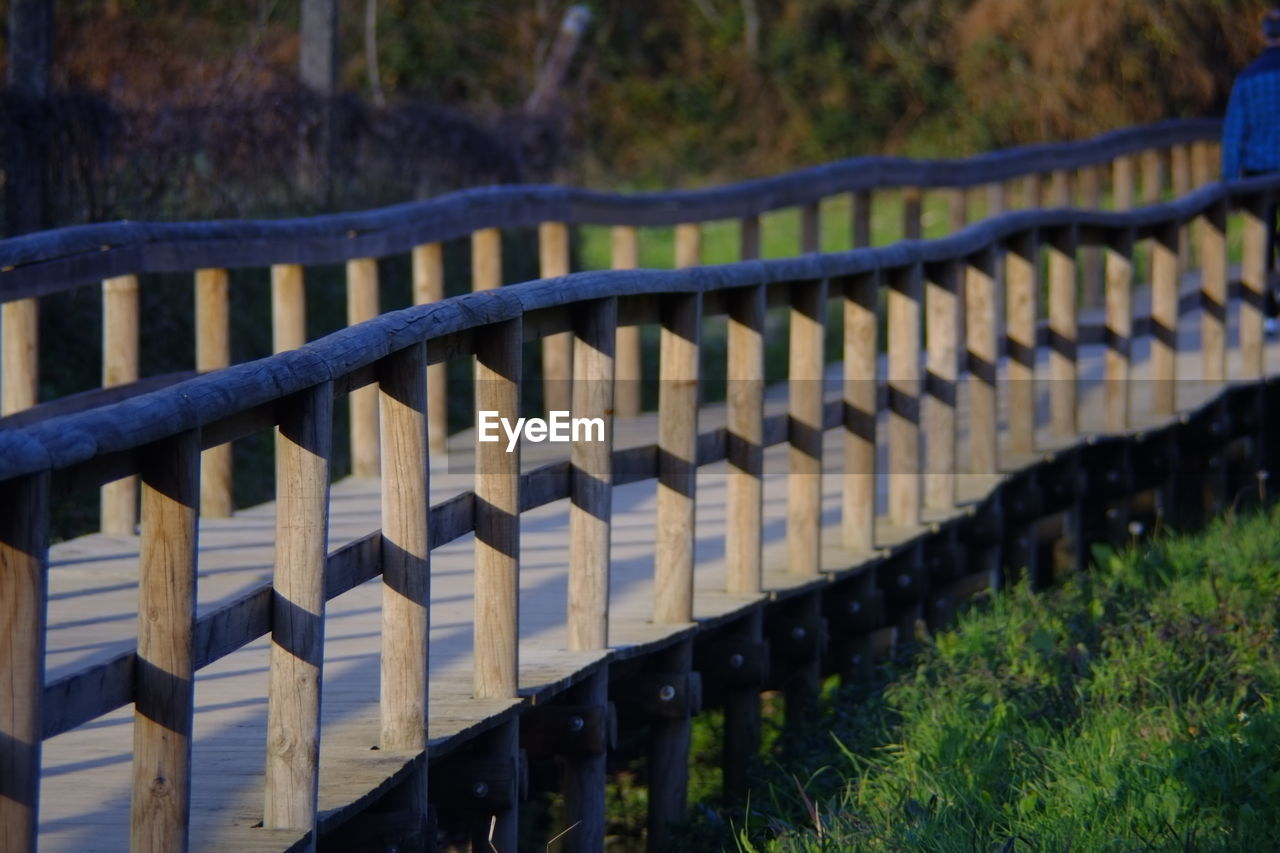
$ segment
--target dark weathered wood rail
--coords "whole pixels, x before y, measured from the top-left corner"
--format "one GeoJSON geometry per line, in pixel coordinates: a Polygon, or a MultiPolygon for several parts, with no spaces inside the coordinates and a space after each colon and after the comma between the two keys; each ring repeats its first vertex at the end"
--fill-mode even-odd
{"type": "MultiPolygon", "coordinates": [[[[1262,315],[1264,207],[1280,194],[1280,177],[1201,188],[1175,201],[1121,212],[1035,208],[1002,214],[942,239],[712,267],[583,273],[492,289],[385,314],[268,358],[215,371],[109,405],[0,430],[0,836],[9,850],[36,848],[41,742],[134,702],[132,837],[136,849],[184,849],[189,841],[193,686],[199,670],[268,633],[272,639],[262,826],[194,844],[265,849],[306,848],[377,798],[395,796],[420,825],[433,802],[447,821],[461,814],[492,816],[497,849],[514,849],[519,752],[557,706],[595,741],[560,753],[575,849],[598,849],[603,830],[604,732],[611,696],[650,727],[650,842],[655,849],[683,810],[689,723],[703,696],[727,707],[727,785],[741,786],[741,756],[757,735],[760,689],[784,689],[789,717],[800,720],[827,672],[855,677],[902,632],[943,619],[959,599],[1011,573],[1043,581],[1053,573],[1037,544],[1052,520],[1080,563],[1087,538],[1128,536],[1129,522],[1147,512],[1177,526],[1213,509],[1278,461],[1268,434],[1280,420],[1280,394],[1268,375],[1262,315]],[[44,683],[50,501],[131,477],[142,482],[138,627],[132,649],[44,683]],[[566,459],[528,470],[500,445],[476,443],[475,488],[429,507],[427,366],[475,356],[478,408],[519,416],[522,344],[568,334],[572,347],[571,411],[610,421],[606,441],[576,440],[566,459]],[[277,432],[274,580],[195,616],[200,453],[266,429],[277,432]],[[349,808],[318,810],[325,602],[382,576],[380,751],[343,757],[351,768],[376,761],[389,769],[378,786],[352,794],[349,808]],[[472,533],[475,539],[472,694],[485,719],[427,743],[431,552],[472,533]],[[569,674],[531,686],[521,681],[519,585],[522,513],[570,499],[565,655],[569,674]],[[379,417],[371,428],[381,495],[380,530],[327,551],[333,399],[364,393],[379,417]],[[614,490],[656,478],[655,568],[644,639],[615,643],[609,593],[614,490]],[[624,420],[611,414],[619,327],[661,325],[660,406],[647,440],[614,447],[624,420]],[[1079,308],[1076,264],[1088,247],[1105,251],[1104,422],[1085,431],[1091,402],[1081,354],[1097,321],[1079,308]],[[699,426],[699,346],[703,318],[728,316],[731,388],[721,429],[699,426]],[[788,307],[791,331],[786,412],[768,413],[762,380],[767,307],[788,307]],[[782,443],[789,450],[784,548],[762,540],[765,452],[782,443]],[[697,518],[698,469],[728,460],[726,520],[710,528],[697,518]],[[839,396],[824,395],[822,335],[832,303],[844,310],[843,384],[839,396]],[[698,586],[697,534],[722,536],[732,557],[712,601],[698,586]],[[823,517],[824,435],[842,437],[840,519],[823,517]],[[1199,237],[1199,304],[1186,301],[1177,263],[1180,231],[1191,225],[1199,237]],[[1136,317],[1132,253],[1147,242],[1154,246],[1149,311],[1136,317]],[[1226,228],[1230,216],[1241,218],[1247,252],[1239,281],[1229,286],[1226,228]],[[1180,314],[1199,312],[1199,369],[1191,374],[1177,333],[1180,314]],[[471,762],[427,789],[429,762],[462,754],[471,762]],[[1152,337],[1144,385],[1133,380],[1137,330],[1152,337]],[[876,359],[881,291],[887,291],[887,360],[876,359]],[[1048,254],[1048,305],[1039,310],[1043,255],[1048,254]],[[887,480],[886,514],[878,512],[877,480],[887,480]],[[1047,413],[1035,404],[1048,378],[1047,413]],[[884,428],[887,462],[875,452],[884,428]]],[[[252,255],[276,266],[281,291],[290,287],[292,257],[252,255]]],[[[680,230],[681,262],[695,263],[696,228],[680,230]]],[[[1047,153],[1027,173],[1050,172],[1057,154],[1047,153]]],[[[362,243],[348,260],[378,254],[362,243]]],[[[400,229],[411,249],[422,232],[400,229]]]]}

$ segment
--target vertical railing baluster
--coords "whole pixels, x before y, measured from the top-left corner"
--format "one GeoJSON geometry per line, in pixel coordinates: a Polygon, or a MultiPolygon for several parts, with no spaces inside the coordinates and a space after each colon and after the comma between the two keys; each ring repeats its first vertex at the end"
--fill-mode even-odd
{"type": "Polygon", "coordinates": [[[325,590],[333,400],[332,383],[323,382],[284,401],[276,437],[276,546],[272,606],[272,636],[268,698],[264,828],[311,831],[313,850],[319,773],[320,721],[324,637],[325,590]]]}
{"type": "Polygon", "coordinates": [[[763,473],[764,340],[766,311],[764,285],[730,292],[727,352],[727,450],[729,473],[727,482],[726,587],[730,594],[755,595],[762,590],[763,473]]]}
{"type": "Polygon", "coordinates": [[[194,679],[193,651],[197,566],[197,519],[200,444],[198,431],[187,431],[149,446],[140,454],[141,502],[137,660],[134,672],[134,734],[132,772],[131,849],[136,852],[157,850],[186,851],[189,837],[194,679]]]}
{"type": "Polygon", "coordinates": [[[701,262],[702,229],[700,223],[683,223],[675,226],[674,265],[677,269],[698,266],[701,262]]]}
{"type": "Polygon", "coordinates": [[[1059,438],[1074,437],[1078,431],[1077,370],[1078,346],[1078,329],[1076,287],[1076,258],[1078,235],[1074,226],[1054,230],[1048,237],[1049,259],[1049,282],[1048,286],[1049,324],[1050,433],[1059,438]]]}
{"type": "Polygon", "coordinates": [[[800,249],[802,254],[816,253],[821,251],[821,213],[820,202],[815,201],[801,207],[801,226],[800,249]]]}
{"type": "MultiPolygon", "coordinates": [[[[574,349],[573,336],[568,331],[542,338],[542,379],[544,407],[547,411],[570,411],[573,397],[570,383],[573,372],[572,361],[574,349]]],[[[544,222],[539,225],[538,234],[540,278],[546,279],[568,275],[570,271],[570,249],[569,226],[562,222],[544,222]]]]}
{"type": "MultiPolygon", "coordinates": [[[[352,390],[349,394],[351,470],[353,476],[359,478],[376,478],[380,471],[378,435],[378,390],[371,385],[352,390]]],[[[373,258],[350,259],[346,264],[347,284],[347,325],[353,326],[377,317],[379,313],[379,277],[377,260],[373,258]]]]}
{"type": "Polygon", "coordinates": [[[501,230],[497,228],[483,228],[471,233],[472,291],[494,290],[502,285],[502,247],[501,230]]]}
{"type": "MultiPolygon", "coordinates": [[[[429,396],[425,344],[418,343],[390,355],[377,365],[381,451],[381,531],[382,597],[380,705],[380,748],[424,754],[427,748],[430,603],[429,502],[429,396]]],[[[425,755],[412,784],[404,787],[411,795],[409,810],[422,826],[427,816],[427,772],[425,755]]]]}
{"type": "Polygon", "coordinates": [[[963,267],[958,262],[949,261],[927,267],[926,295],[926,337],[927,355],[924,423],[926,438],[926,474],[924,490],[924,503],[927,508],[947,510],[953,507],[957,500],[957,422],[956,415],[960,314],[958,305],[962,285],[963,267]]]}
{"type": "MultiPolygon", "coordinates": [[[[226,269],[197,269],[195,276],[196,371],[206,372],[229,366],[231,358],[229,327],[229,277],[226,269]]],[[[201,458],[201,516],[224,518],[231,516],[233,510],[232,489],[232,446],[228,443],[206,449],[201,458]]]]}
{"type": "MultiPolygon", "coordinates": [[[[620,417],[632,417],[639,414],[642,408],[643,375],[641,330],[637,324],[617,327],[614,401],[616,414],[620,417]]],[[[611,231],[612,268],[616,270],[636,269],[639,264],[639,249],[637,228],[630,226],[615,226],[611,231]]]]}
{"type": "Polygon", "coordinates": [[[1149,205],[1158,203],[1162,199],[1164,191],[1164,152],[1159,149],[1149,149],[1141,153],[1142,181],[1141,196],[1144,204],[1149,205]]]}
{"type": "Polygon", "coordinates": [[[1212,384],[1226,381],[1227,325],[1227,285],[1226,202],[1215,202],[1196,219],[1200,238],[1201,285],[1201,323],[1202,379],[1212,384]]]}
{"type": "MultiPolygon", "coordinates": [[[[448,453],[448,392],[447,363],[438,363],[427,366],[427,408],[429,449],[432,455],[442,457],[448,453]]],[[[437,242],[415,246],[412,253],[413,297],[415,305],[431,304],[445,298],[445,285],[442,244],[437,242]]]]}
{"type": "MultiPolygon", "coordinates": [[[[1189,144],[1174,145],[1170,154],[1170,180],[1172,193],[1175,199],[1180,199],[1192,191],[1192,175],[1191,150],[1189,144]]],[[[1189,226],[1184,223],[1179,226],[1178,244],[1179,248],[1179,271],[1189,268],[1191,260],[1191,244],[1189,226]]]]}
{"type": "Polygon", "coordinates": [[[999,313],[996,284],[997,248],[993,246],[969,258],[965,269],[966,339],[969,398],[968,448],[969,472],[977,476],[997,473],[999,428],[997,390],[999,353],[998,346],[999,313]]]}
{"type": "Polygon", "coordinates": [[[851,195],[851,248],[869,247],[872,243],[873,190],[855,190],[851,195]]]}
{"type": "Polygon", "coordinates": [[[948,213],[948,233],[955,233],[963,229],[968,224],[969,214],[968,192],[964,187],[948,190],[946,194],[948,213]]]}
{"type": "Polygon", "coordinates": [[[1009,450],[1016,455],[1029,455],[1035,452],[1036,410],[1036,386],[1035,379],[1037,307],[1040,293],[1039,236],[1033,231],[1016,234],[1010,239],[1005,259],[1006,301],[1006,348],[1008,355],[1008,418],[1009,450]]]}
{"type": "Polygon", "coordinates": [[[1036,209],[1042,207],[1044,191],[1044,177],[1038,173],[1032,173],[1025,176],[1022,180],[1022,207],[1026,209],[1036,209]]]}
{"type": "Polygon", "coordinates": [[[1106,311],[1105,330],[1106,352],[1104,372],[1107,430],[1122,431],[1129,426],[1130,395],[1130,358],[1132,317],[1133,233],[1127,230],[1113,236],[1106,249],[1106,311]]]}
{"type": "Polygon", "coordinates": [[[866,553],[875,549],[876,486],[877,476],[876,438],[878,369],[877,364],[879,274],[872,272],[851,277],[844,284],[843,320],[844,328],[843,352],[844,458],[842,500],[842,540],[845,547],[866,553]]]}
{"type": "Polygon", "coordinates": [[[298,348],[306,344],[305,309],[305,293],[303,267],[293,264],[278,264],[271,267],[273,335],[273,352],[278,353],[298,348]]]}
{"type": "Polygon", "coordinates": [[[5,617],[0,621],[0,779],[6,780],[0,786],[0,848],[15,853],[36,853],[41,766],[47,603],[47,580],[49,533],[49,473],[41,472],[9,481],[0,492],[0,603],[5,617]]]}
{"type": "Polygon", "coordinates": [[[789,459],[789,485],[787,530],[788,570],[802,577],[816,576],[820,570],[820,550],[823,418],[823,354],[827,281],[803,282],[790,285],[789,384],[788,429],[789,459]]]}
{"type": "Polygon", "coordinates": [[[918,239],[922,236],[922,190],[918,187],[904,187],[901,191],[903,226],[902,231],[903,239],[909,240],[918,239]]]}
{"type": "Polygon", "coordinates": [[[1050,177],[1047,207],[1062,208],[1070,207],[1072,203],[1072,174],[1069,170],[1059,169],[1052,172],[1050,177]]]}
{"type": "Polygon", "coordinates": [[[660,352],[658,495],[657,500],[657,538],[655,552],[655,622],[660,624],[685,623],[692,621],[699,353],[701,316],[701,294],[676,294],[663,300],[660,352]]]}
{"type": "Polygon", "coordinates": [[[0,306],[0,415],[12,414],[34,406],[38,400],[39,370],[39,306],[37,297],[30,297],[7,302],[0,306]]]}
{"type": "Polygon", "coordinates": [[[1181,227],[1175,223],[1162,228],[1152,241],[1152,265],[1151,368],[1152,391],[1151,412],[1158,415],[1171,415],[1176,409],[1176,385],[1177,329],[1179,313],[1179,243],[1181,227]]]}
{"type": "Polygon", "coordinates": [[[890,523],[897,527],[914,528],[920,524],[921,498],[921,447],[920,416],[922,297],[922,271],[919,263],[889,272],[888,321],[889,468],[888,477],[890,523]]]}
{"type": "MultiPolygon", "coordinates": [[[[136,275],[127,275],[103,280],[103,388],[136,382],[139,377],[140,345],[140,321],[139,284],[136,275]]],[[[134,535],[137,527],[138,482],[136,476],[129,476],[101,486],[101,530],[107,534],[134,535]]]]}
{"type": "Polygon", "coordinates": [[[1268,223],[1266,215],[1266,201],[1264,197],[1255,196],[1245,200],[1240,207],[1243,215],[1243,261],[1239,323],[1239,331],[1241,358],[1241,378],[1249,380],[1261,378],[1265,373],[1265,349],[1264,345],[1266,284],[1269,264],[1266,256],[1268,223]]]}
{"type": "Polygon", "coordinates": [[[1135,180],[1133,155],[1120,155],[1113,160],[1112,173],[1112,210],[1123,212],[1133,209],[1134,204],[1134,186],[1135,180]]]}
{"type": "MultiPolygon", "coordinates": [[[[600,419],[604,432],[598,436],[590,428],[573,437],[571,487],[570,539],[567,644],[570,650],[596,650],[608,648],[611,520],[612,514],[612,470],[615,333],[617,326],[617,299],[608,298],[576,306],[573,311],[573,355],[572,418],[600,419]]],[[[577,756],[566,761],[565,795],[568,821],[577,826],[570,846],[579,851],[603,850],[605,841],[606,754],[577,756]]],[[[607,701],[608,671],[602,667],[591,674],[576,690],[579,702],[603,709],[607,701]]]]}

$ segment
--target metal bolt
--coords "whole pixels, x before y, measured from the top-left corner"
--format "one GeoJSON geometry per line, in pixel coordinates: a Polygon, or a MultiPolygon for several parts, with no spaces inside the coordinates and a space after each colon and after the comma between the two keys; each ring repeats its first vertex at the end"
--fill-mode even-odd
{"type": "Polygon", "coordinates": [[[862,602],[855,600],[849,603],[848,609],[851,614],[857,614],[861,612],[862,608],[862,602]]]}
{"type": "Polygon", "coordinates": [[[1017,541],[1019,548],[1025,549],[1029,547],[1030,543],[1029,539],[1026,537],[1020,537],[1017,541]]]}
{"type": "Polygon", "coordinates": [[[1118,471],[1114,470],[1109,470],[1106,474],[1106,478],[1107,482],[1112,483],[1117,483],[1120,479],[1120,475],[1118,471]]]}
{"type": "Polygon", "coordinates": [[[850,661],[853,666],[858,666],[862,663],[863,659],[862,655],[858,654],[851,655],[850,661]]]}
{"type": "Polygon", "coordinates": [[[801,626],[797,626],[792,628],[790,635],[793,640],[798,641],[803,640],[806,636],[807,632],[805,628],[801,626]]]}
{"type": "Polygon", "coordinates": [[[569,718],[568,723],[568,727],[571,732],[579,732],[583,730],[585,726],[585,720],[580,716],[576,715],[569,718]]]}
{"type": "Polygon", "coordinates": [[[898,586],[905,589],[911,585],[912,581],[910,575],[904,573],[899,575],[897,579],[898,586]]]}
{"type": "Polygon", "coordinates": [[[471,791],[474,798],[479,799],[485,798],[489,792],[489,786],[484,781],[478,781],[473,784],[471,791]]]}
{"type": "Polygon", "coordinates": [[[728,664],[731,669],[741,669],[746,661],[741,653],[734,653],[729,656],[728,664]]]}
{"type": "Polygon", "coordinates": [[[671,685],[663,685],[658,692],[658,697],[661,702],[670,702],[676,697],[676,689],[671,685]]]}
{"type": "Polygon", "coordinates": [[[1119,510],[1114,507],[1107,509],[1105,515],[1108,521],[1112,521],[1116,520],[1119,516],[1119,510]]]}
{"type": "Polygon", "coordinates": [[[944,598],[940,598],[935,601],[935,608],[940,609],[945,609],[947,605],[947,600],[944,598]]]}

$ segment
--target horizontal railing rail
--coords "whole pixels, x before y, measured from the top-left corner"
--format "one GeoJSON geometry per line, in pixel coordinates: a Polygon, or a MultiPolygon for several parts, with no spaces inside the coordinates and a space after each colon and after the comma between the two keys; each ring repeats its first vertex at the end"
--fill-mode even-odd
{"type": "MultiPolygon", "coordinates": [[[[0,625],[0,778],[0,824],[19,849],[34,847],[41,741],[131,701],[136,704],[133,801],[135,833],[171,850],[186,844],[193,711],[190,691],[197,669],[271,631],[271,702],[266,740],[265,827],[315,833],[324,601],[368,579],[384,577],[382,748],[421,757],[426,747],[430,551],[467,533],[475,533],[474,696],[517,700],[520,513],[569,496],[571,500],[566,651],[607,650],[611,493],[621,482],[657,478],[653,622],[678,630],[693,624],[696,469],[713,461],[729,460],[725,592],[749,597],[767,591],[761,545],[764,447],[783,442],[790,446],[784,579],[799,588],[824,576],[820,435],[835,428],[845,436],[839,542],[843,576],[858,572],[875,551],[877,524],[921,536],[927,512],[956,512],[961,473],[998,481],[1009,467],[1042,451],[1042,430],[1060,447],[1081,443],[1079,259],[1087,246],[1106,250],[1105,432],[1123,434],[1137,426],[1133,396],[1134,244],[1151,243],[1149,416],[1172,418],[1179,410],[1177,317],[1182,308],[1181,231],[1192,226],[1199,242],[1200,380],[1209,389],[1264,377],[1265,210],[1280,194],[1280,177],[1209,186],[1172,202],[1121,212],[1044,208],[1006,213],[942,238],[827,254],[684,269],[589,272],[505,287],[383,314],[280,354],[213,372],[114,404],[0,431],[0,596],[11,616],[0,625]],[[611,425],[602,441],[576,440],[567,460],[522,473],[519,454],[477,441],[474,490],[430,508],[426,367],[464,356],[477,360],[475,409],[519,417],[523,343],[568,333],[573,345],[572,413],[612,421],[619,327],[647,323],[661,325],[658,422],[653,446],[614,451],[611,425]],[[142,482],[139,624],[136,647],[95,668],[43,684],[50,500],[131,477],[142,482]],[[200,451],[265,430],[277,433],[277,557],[272,584],[195,619],[200,451]],[[379,417],[374,434],[382,493],[381,530],[331,554],[325,551],[334,397],[371,392],[379,417]],[[728,318],[728,376],[738,387],[727,401],[727,426],[716,436],[698,430],[701,321],[720,314],[728,318]],[[789,306],[788,406],[785,422],[764,416],[765,313],[769,304],[789,306]],[[821,394],[828,306],[843,309],[843,393],[835,407],[821,394]],[[1239,285],[1229,288],[1227,226],[1231,213],[1242,217],[1244,258],[1239,285]],[[1228,319],[1237,310],[1237,373],[1228,375],[1228,319]],[[887,422],[888,468],[876,463],[877,423],[887,422]],[[1037,365],[1040,319],[1047,319],[1047,375],[1037,365]],[[959,453],[960,384],[966,387],[966,453],[959,453]],[[887,515],[877,519],[876,475],[887,477],[887,515]],[[1036,420],[1036,382],[1048,387],[1048,420],[1036,420]],[[881,310],[887,331],[883,372],[877,342],[881,310]]],[[[652,777],[680,783],[688,708],[658,731],[652,777]]],[[[602,830],[603,788],[575,805],[588,836],[602,830]]],[[[816,696],[817,660],[788,691],[788,713],[816,696]]],[[[691,673],[691,638],[664,652],[664,673],[691,673]]],[[[680,799],[654,798],[650,818],[656,834],[680,809],[680,799]]],[[[513,817],[502,812],[498,849],[514,849],[513,817]]],[[[593,756],[575,770],[603,781],[603,763],[593,756]]],[[[607,687],[607,667],[593,675],[595,695],[607,687]]]]}

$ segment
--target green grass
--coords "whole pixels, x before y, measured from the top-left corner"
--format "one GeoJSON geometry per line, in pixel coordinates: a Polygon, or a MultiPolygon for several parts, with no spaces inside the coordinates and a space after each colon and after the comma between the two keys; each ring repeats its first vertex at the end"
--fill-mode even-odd
{"type": "Polygon", "coordinates": [[[759,851],[1153,851],[1274,849],[1280,830],[1280,716],[1275,701],[1280,689],[1280,509],[1241,518],[1225,517],[1199,536],[1163,538],[1121,553],[1097,549],[1095,570],[1046,593],[1014,588],[964,612],[953,629],[935,635],[911,658],[884,671],[876,683],[830,693],[822,721],[802,740],[783,738],[762,770],[749,806],[724,807],[706,795],[689,832],[690,848],[759,851]]]}

